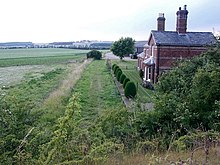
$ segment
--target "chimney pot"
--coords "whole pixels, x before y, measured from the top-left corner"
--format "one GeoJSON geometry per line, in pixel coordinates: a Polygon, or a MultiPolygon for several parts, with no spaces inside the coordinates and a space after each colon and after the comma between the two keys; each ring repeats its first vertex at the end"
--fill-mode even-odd
{"type": "Polygon", "coordinates": [[[157,30],[160,31],[165,31],[165,22],[164,13],[159,13],[159,17],[157,19],[157,30]]]}
{"type": "Polygon", "coordinates": [[[186,33],[187,27],[187,18],[188,12],[186,8],[188,6],[184,5],[184,10],[181,10],[181,7],[179,7],[179,11],[177,11],[177,18],[176,31],[179,33],[186,33]]]}

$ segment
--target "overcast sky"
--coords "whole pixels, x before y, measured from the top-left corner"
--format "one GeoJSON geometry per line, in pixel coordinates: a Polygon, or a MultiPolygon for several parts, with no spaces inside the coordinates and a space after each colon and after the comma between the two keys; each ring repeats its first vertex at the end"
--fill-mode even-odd
{"type": "Polygon", "coordinates": [[[213,27],[216,31],[220,31],[220,4],[219,0],[0,0],[0,42],[21,41],[41,42],[68,41],[74,41],[86,39],[91,40],[100,40],[104,41],[109,40],[115,41],[122,37],[131,37],[136,40],[148,40],[150,30],[156,29],[156,20],[159,13],[164,13],[166,20],[166,30],[175,30],[176,22],[176,12],[179,7],[183,7],[186,3],[189,12],[188,17],[188,31],[208,31],[213,32],[213,27]]]}

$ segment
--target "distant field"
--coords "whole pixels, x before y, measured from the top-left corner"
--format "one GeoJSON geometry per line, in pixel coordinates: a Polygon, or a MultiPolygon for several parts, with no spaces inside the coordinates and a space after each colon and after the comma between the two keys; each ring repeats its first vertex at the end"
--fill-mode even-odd
{"type": "Polygon", "coordinates": [[[69,49],[47,48],[35,48],[31,49],[0,49],[0,87],[6,85],[6,86],[14,84],[28,77],[37,77],[41,75],[45,72],[48,72],[52,70],[57,68],[61,68],[65,69],[67,68],[69,64],[78,63],[82,61],[86,58],[86,53],[90,50],[69,49]]]}
{"type": "Polygon", "coordinates": [[[69,49],[48,48],[47,48],[37,48],[33,49],[0,49],[0,67],[12,66],[31,65],[44,65],[61,63],[68,62],[72,60],[79,60],[85,58],[85,52],[86,54],[89,50],[69,49]]]}
{"type": "Polygon", "coordinates": [[[12,58],[16,58],[33,57],[37,57],[60,56],[64,56],[62,55],[69,56],[79,54],[84,54],[88,52],[88,50],[73,49],[69,49],[53,48],[33,48],[29,49],[0,49],[0,59],[12,58]]]}

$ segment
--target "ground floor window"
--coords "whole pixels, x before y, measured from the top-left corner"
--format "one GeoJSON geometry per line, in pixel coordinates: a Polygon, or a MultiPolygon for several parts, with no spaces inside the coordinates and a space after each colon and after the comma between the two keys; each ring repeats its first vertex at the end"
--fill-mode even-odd
{"type": "Polygon", "coordinates": [[[148,67],[147,73],[148,73],[147,79],[150,80],[151,80],[152,76],[151,69],[152,71],[151,67],[148,67]]]}

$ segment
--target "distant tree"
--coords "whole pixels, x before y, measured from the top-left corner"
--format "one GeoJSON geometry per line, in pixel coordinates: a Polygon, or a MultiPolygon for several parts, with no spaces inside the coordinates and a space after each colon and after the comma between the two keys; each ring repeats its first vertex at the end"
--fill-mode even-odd
{"type": "Polygon", "coordinates": [[[101,52],[96,50],[93,50],[87,53],[87,58],[93,58],[97,60],[100,60],[102,57],[102,53],[101,52]]]}
{"type": "Polygon", "coordinates": [[[121,38],[117,41],[114,42],[111,48],[111,50],[113,53],[114,54],[117,56],[119,56],[121,60],[125,57],[124,56],[131,54],[133,54],[135,49],[134,44],[135,44],[135,40],[131,39],[133,38],[128,37],[124,38],[123,37],[121,38]]]}

